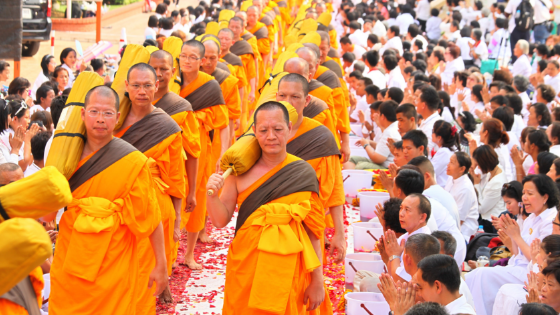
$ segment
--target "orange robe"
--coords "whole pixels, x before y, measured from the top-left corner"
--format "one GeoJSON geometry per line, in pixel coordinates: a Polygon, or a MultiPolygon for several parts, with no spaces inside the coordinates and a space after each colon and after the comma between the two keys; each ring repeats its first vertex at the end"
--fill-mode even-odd
{"type": "Polygon", "coordinates": [[[243,65],[244,73],[247,82],[245,86],[244,95],[242,101],[242,115],[240,119],[241,126],[236,133],[236,137],[241,136],[246,128],[249,117],[248,117],[250,105],[248,102],[248,97],[251,90],[250,82],[253,78],[257,79],[257,70],[255,64],[255,60],[259,60],[257,56],[261,57],[256,46],[256,38],[253,46],[248,40],[247,42],[252,46],[252,52],[243,54],[237,55],[241,60],[243,65]]]}
{"type": "MultiPolygon", "coordinates": [[[[324,84],[333,89],[332,90],[332,95],[334,103],[335,108],[336,120],[337,129],[339,132],[350,133],[350,126],[348,110],[348,103],[345,98],[344,91],[340,85],[341,84],[331,86],[324,84]]],[[[323,74],[328,71],[330,71],[327,67],[319,66],[317,71],[315,74],[314,79],[316,79],[323,74]]],[[[311,95],[318,96],[313,94],[311,95]]]]}
{"type": "MultiPolygon", "coordinates": [[[[190,232],[198,232],[202,230],[204,226],[206,214],[206,183],[209,177],[215,170],[216,165],[211,163],[210,158],[212,155],[212,144],[210,138],[210,131],[222,129],[228,125],[229,121],[227,107],[225,103],[207,107],[197,110],[196,106],[200,104],[193,104],[193,109],[198,120],[201,149],[196,185],[197,189],[196,195],[197,205],[190,215],[189,220],[186,224],[186,230],[190,232]]],[[[180,97],[186,98],[193,93],[203,85],[214,79],[213,77],[203,72],[199,72],[197,79],[181,89],[180,97]]],[[[221,96],[221,91],[210,91],[210,93],[220,93],[221,96]]]]}
{"type": "Polygon", "coordinates": [[[254,106],[255,106],[259,97],[259,93],[258,91],[262,85],[260,85],[260,82],[263,82],[264,68],[264,62],[262,53],[260,50],[260,46],[258,41],[256,37],[250,32],[246,30],[244,35],[241,36],[251,45],[253,50],[254,58],[257,62],[258,66],[256,73],[256,80],[255,101],[251,103],[248,103],[248,110],[254,110],[254,106]]]}
{"type": "MultiPolygon", "coordinates": [[[[43,300],[42,291],[44,284],[43,273],[41,267],[36,267],[29,275],[30,280],[37,298],[38,307],[41,309],[43,300]]],[[[28,311],[23,307],[11,301],[6,299],[0,298],[0,314],[19,315],[29,315],[28,311]]]]}
{"type": "MultiPolygon", "coordinates": [[[[336,122],[333,116],[331,108],[329,107],[320,113],[316,115],[313,117],[308,117],[320,123],[326,127],[331,131],[337,142],[337,144],[340,149],[340,141],[338,133],[336,129],[336,122]]],[[[312,96],[314,97],[320,100],[317,101],[324,101],[313,95],[312,96]]],[[[307,117],[309,116],[305,116],[305,110],[304,112],[304,116],[307,117]]],[[[310,93],[311,95],[311,90],[310,93]]]]}
{"type": "MultiPolygon", "coordinates": [[[[160,213],[150,168],[151,161],[139,151],[132,151],[88,180],[72,192],[74,198],[61,218],[55,256],[51,270],[51,293],[49,301],[49,314],[106,314],[121,315],[135,314],[139,281],[139,242],[151,235],[161,221],[160,213]]],[[[95,152],[80,161],[77,170],[93,157],[95,152]]]]}
{"type": "MultiPolygon", "coordinates": [[[[236,314],[253,315],[273,313],[278,314],[305,314],[307,308],[303,303],[303,295],[310,281],[310,272],[321,265],[303,227],[302,222],[309,228],[316,237],[321,238],[324,227],[324,214],[316,193],[309,191],[303,191],[284,196],[263,205],[250,215],[238,231],[230,246],[227,259],[225,293],[223,315],[236,314]]],[[[301,159],[288,154],[284,161],[275,167],[238,195],[237,203],[240,207],[251,193],[285,166],[301,159]]]]}

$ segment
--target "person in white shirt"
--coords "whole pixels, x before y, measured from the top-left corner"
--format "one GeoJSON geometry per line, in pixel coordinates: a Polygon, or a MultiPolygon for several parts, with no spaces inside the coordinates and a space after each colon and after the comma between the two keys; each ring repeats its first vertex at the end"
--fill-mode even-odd
{"type": "Polygon", "coordinates": [[[428,39],[433,40],[438,40],[441,36],[440,24],[442,23],[441,19],[439,17],[439,10],[435,8],[434,8],[432,9],[431,10],[431,16],[428,18],[425,29],[428,39]]]}
{"type": "Polygon", "coordinates": [[[366,77],[362,77],[357,80],[356,85],[356,95],[357,103],[355,108],[350,115],[350,122],[354,123],[359,121],[359,114],[360,110],[367,118],[366,119],[370,124],[371,122],[369,112],[369,108],[370,104],[368,104],[365,90],[367,86],[372,85],[372,80],[366,77]]]}
{"type": "Polygon", "coordinates": [[[558,61],[554,60],[548,62],[546,69],[543,73],[545,74],[544,80],[544,84],[550,85],[555,91],[557,94],[560,90],[560,65],[558,61]]]}
{"type": "MultiPolygon", "coordinates": [[[[560,157],[560,122],[555,121],[546,129],[546,133],[552,145],[549,149],[549,152],[554,154],[560,157]]],[[[560,174],[560,169],[559,172],[560,174]]]]}
{"type": "Polygon", "coordinates": [[[51,103],[55,96],[54,90],[52,86],[45,84],[40,87],[37,91],[36,95],[37,99],[35,101],[35,105],[30,108],[30,116],[37,111],[50,111],[51,103]]]}
{"type": "Polygon", "coordinates": [[[361,29],[361,24],[356,21],[352,21],[349,25],[349,31],[348,38],[351,40],[352,44],[360,46],[365,49],[367,46],[367,33],[364,33],[361,29]]]}
{"type": "Polygon", "coordinates": [[[393,48],[397,50],[400,56],[404,55],[403,54],[403,47],[401,39],[399,36],[400,32],[400,30],[398,26],[390,26],[387,32],[387,40],[384,44],[383,42],[384,38],[380,38],[383,44],[383,46],[379,51],[380,55],[383,56],[384,52],[389,48],[393,48]]]}
{"type": "Polygon", "coordinates": [[[489,58],[494,59],[501,58],[508,61],[511,56],[511,51],[509,39],[509,34],[506,29],[507,25],[507,19],[497,18],[495,24],[497,29],[492,35],[488,44],[489,58]]]}
{"type": "Polygon", "coordinates": [[[420,88],[420,96],[415,99],[415,106],[418,113],[424,118],[419,128],[426,136],[429,140],[428,150],[429,154],[436,145],[432,140],[432,135],[433,129],[435,122],[442,119],[438,112],[438,106],[440,101],[438,92],[432,86],[426,85],[420,88]]]}
{"type": "Polygon", "coordinates": [[[151,39],[156,40],[156,37],[158,32],[159,26],[159,22],[158,18],[154,15],[150,15],[148,22],[148,26],[146,27],[144,35],[145,35],[145,39],[151,39]]]}
{"type": "Polygon", "coordinates": [[[362,157],[352,156],[348,162],[344,164],[344,169],[351,169],[355,168],[360,169],[372,169],[387,169],[393,161],[393,156],[388,146],[388,139],[390,138],[396,141],[401,140],[401,137],[398,131],[398,123],[396,117],[396,109],[399,105],[393,101],[386,101],[381,103],[378,108],[372,108],[373,118],[374,122],[382,129],[382,135],[377,143],[366,139],[360,139],[359,144],[363,146],[369,157],[369,159],[362,157]],[[365,164],[370,164],[366,166],[361,166],[365,164]]]}
{"type": "MultiPolygon", "coordinates": [[[[406,40],[410,41],[413,45],[416,40],[420,40],[422,43],[422,47],[423,49],[427,49],[428,43],[426,39],[421,34],[421,32],[419,28],[416,24],[411,24],[408,28],[408,30],[406,34],[406,40]]],[[[419,52],[414,52],[417,53],[419,52]]]]}
{"type": "Polygon", "coordinates": [[[471,305],[469,305],[465,296],[460,294],[461,276],[461,271],[456,266],[453,259],[447,255],[438,254],[429,256],[420,261],[418,265],[418,270],[415,275],[416,283],[418,290],[417,294],[425,301],[438,303],[444,306],[449,314],[466,314],[475,315],[477,314],[471,305]]]}
{"type": "Polygon", "coordinates": [[[444,54],[445,62],[440,62],[439,66],[441,73],[442,84],[452,84],[454,77],[454,72],[465,70],[465,65],[461,57],[461,50],[458,46],[454,45],[449,45],[446,49],[444,54]]]}
{"type": "Polygon", "coordinates": [[[427,22],[429,19],[431,15],[431,11],[430,4],[428,0],[421,0],[417,3],[417,7],[415,8],[416,14],[416,18],[420,25],[422,31],[426,31],[427,22]]]}
{"type": "Polygon", "coordinates": [[[379,38],[383,38],[387,36],[387,29],[384,24],[376,19],[372,20],[372,25],[371,33],[377,35],[378,37],[379,38]]]}
{"type": "Polygon", "coordinates": [[[510,104],[508,105],[514,110],[515,116],[514,127],[512,127],[512,131],[515,133],[517,138],[521,137],[521,132],[524,127],[526,127],[526,119],[528,119],[529,112],[528,109],[531,103],[531,101],[527,93],[530,83],[527,76],[517,75],[513,79],[512,86],[515,90],[519,98],[512,101],[512,97],[509,95],[505,96],[508,98],[510,104]],[[521,102],[520,106],[517,104],[519,100],[521,102]]]}
{"type": "Polygon", "coordinates": [[[371,50],[366,53],[366,57],[364,61],[369,70],[364,72],[363,76],[370,78],[372,81],[372,83],[380,89],[385,89],[387,86],[387,80],[385,75],[377,68],[379,60],[379,51],[371,50]]]}
{"type": "Polygon", "coordinates": [[[387,88],[395,87],[403,90],[406,88],[407,84],[402,74],[401,70],[399,66],[397,57],[393,54],[386,54],[383,59],[385,68],[387,73],[388,73],[387,78],[387,88]]]}
{"type": "MultiPolygon", "coordinates": [[[[23,147],[25,132],[24,128],[18,128],[16,132],[10,137],[8,137],[6,141],[5,139],[0,137],[0,164],[11,163],[18,164],[19,158],[18,156],[21,148],[23,147]]],[[[9,123],[11,114],[10,112],[10,108],[8,105],[6,100],[0,98],[0,132],[4,133],[5,131],[9,129],[9,123]]]]}
{"type": "Polygon", "coordinates": [[[547,29],[546,23],[551,21],[551,17],[550,10],[553,6],[551,0],[539,0],[535,2],[533,7],[534,13],[534,17],[533,36],[536,44],[544,44],[551,33],[547,29]]]}
{"type": "MultiPolygon", "coordinates": [[[[509,28],[508,30],[510,34],[511,44],[511,48],[515,47],[518,40],[523,39],[528,40],[530,39],[531,29],[524,30],[520,29],[522,28],[516,27],[516,22],[517,9],[520,4],[523,0],[509,0],[504,12],[510,17],[509,23],[509,28]]],[[[537,2],[541,0],[528,0],[531,5],[534,9],[537,2]]],[[[513,56],[513,61],[515,61],[516,56],[513,56]]]]}
{"type": "Polygon", "coordinates": [[[461,57],[464,63],[465,67],[471,66],[475,63],[473,57],[471,54],[471,46],[475,45],[475,41],[471,37],[472,33],[472,29],[470,26],[466,26],[461,29],[460,33],[462,37],[457,40],[456,45],[460,48],[461,52],[461,57]]]}
{"type": "Polygon", "coordinates": [[[31,152],[33,156],[33,163],[28,167],[24,173],[24,177],[27,177],[35,173],[44,167],[44,161],[45,147],[51,136],[50,132],[43,131],[45,132],[40,132],[35,135],[31,140],[31,152]]]}
{"type": "Polygon", "coordinates": [[[480,29],[473,29],[471,37],[475,43],[473,44],[469,44],[470,48],[470,53],[474,59],[474,64],[480,68],[482,64],[482,62],[488,59],[488,48],[485,42],[482,37],[484,35],[480,29]]]}
{"type": "Polygon", "coordinates": [[[43,57],[41,61],[41,68],[42,70],[35,81],[31,91],[31,95],[30,95],[32,99],[36,100],[36,93],[39,87],[45,82],[49,81],[56,67],[56,61],[53,55],[48,54],[43,57]]]}
{"type": "Polygon", "coordinates": [[[362,46],[351,43],[353,42],[347,37],[342,37],[340,40],[340,47],[343,53],[343,54],[349,52],[354,54],[356,60],[361,60],[363,54],[367,51],[362,46]]]}
{"type": "Polygon", "coordinates": [[[460,221],[461,231],[466,242],[469,242],[472,235],[476,233],[479,225],[478,220],[479,215],[478,210],[478,205],[476,192],[473,183],[469,177],[469,171],[472,164],[470,157],[465,152],[457,152],[451,156],[450,162],[447,167],[447,173],[450,177],[445,185],[445,190],[451,194],[456,202],[458,209],[460,221]]]}
{"type": "Polygon", "coordinates": [[[511,71],[513,76],[520,75],[527,78],[531,75],[532,70],[530,61],[528,56],[529,50],[529,43],[525,40],[519,40],[514,48],[513,52],[517,59],[514,63],[511,71]]]}
{"type": "Polygon", "coordinates": [[[468,89],[464,89],[460,91],[457,91],[457,111],[468,111],[476,118],[480,118],[478,113],[484,112],[485,107],[484,106],[482,95],[482,85],[477,84],[472,87],[469,93],[468,89]],[[470,94],[470,98],[466,96],[470,94]]]}
{"type": "Polygon", "coordinates": [[[435,177],[437,182],[441,187],[445,187],[449,177],[447,173],[447,166],[450,162],[450,159],[454,152],[458,151],[459,145],[459,138],[457,128],[444,120],[436,120],[433,126],[432,137],[431,136],[432,141],[438,148],[434,155],[430,152],[431,161],[435,172],[435,177]]]}
{"type": "Polygon", "coordinates": [[[71,88],[75,80],[75,69],[77,61],[77,55],[76,51],[72,48],[66,48],[61,52],[60,59],[61,63],[62,63],[61,67],[67,70],[68,74],[68,80],[67,85],[63,87],[58,87],[61,91],[67,88],[71,88]]]}
{"type": "Polygon", "coordinates": [[[485,315],[492,314],[493,306],[496,295],[502,285],[510,283],[523,284],[527,279],[527,267],[532,256],[530,246],[534,239],[541,240],[552,233],[554,221],[558,214],[556,207],[559,203],[557,189],[552,179],[544,174],[526,176],[523,181],[523,202],[526,212],[530,214],[520,227],[516,221],[505,215],[495,220],[497,227],[511,239],[513,256],[505,267],[497,266],[490,268],[477,268],[465,275],[465,280],[472,293],[478,315],[485,315]]]}
{"type": "Polygon", "coordinates": [[[411,16],[412,9],[408,4],[404,4],[406,5],[401,6],[401,12],[397,18],[396,19],[396,23],[399,27],[400,31],[400,34],[406,34],[408,30],[409,25],[415,23],[414,17],[411,16]]]}

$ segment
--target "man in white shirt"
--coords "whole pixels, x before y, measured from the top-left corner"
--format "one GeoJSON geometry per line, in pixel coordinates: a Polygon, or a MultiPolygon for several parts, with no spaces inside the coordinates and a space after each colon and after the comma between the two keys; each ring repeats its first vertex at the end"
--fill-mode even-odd
{"type": "Polygon", "coordinates": [[[546,75],[544,79],[544,83],[551,86],[556,92],[557,94],[560,90],[560,65],[558,61],[554,60],[548,62],[547,67],[545,71],[546,75]]]}
{"type": "Polygon", "coordinates": [[[513,54],[517,57],[517,60],[513,63],[512,74],[514,77],[520,75],[524,77],[529,78],[532,72],[531,63],[528,57],[529,49],[529,43],[525,40],[519,40],[513,50],[513,54]]]}
{"type": "Polygon", "coordinates": [[[347,37],[342,37],[340,40],[340,47],[342,51],[343,54],[349,52],[354,54],[356,60],[362,60],[362,55],[367,51],[362,46],[351,43],[353,42],[347,37]]]}
{"type": "Polygon", "coordinates": [[[44,167],[45,147],[51,136],[49,132],[44,131],[36,134],[31,140],[31,151],[33,158],[33,164],[28,167],[24,173],[24,177],[27,177],[35,173],[44,167]]]}
{"type": "Polygon", "coordinates": [[[383,38],[387,36],[387,30],[384,24],[381,22],[375,19],[373,20],[372,21],[372,26],[371,33],[372,33],[378,36],[378,38],[383,38]]]}
{"type": "Polygon", "coordinates": [[[352,44],[360,46],[365,49],[367,46],[367,33],[364,33],[361,29],[361,24],[356,21],[354,21],[349,24],[349,33],[348,38],[351,40],[352,44]]]}
{"type": "Polygon", "coordinates": [[[412,10],[409,5],[406,4],[401,7],[401,14],[396,18],[396,22],[399,27],[400,31],[400,34],[405,34],[408,30],[409,25],[413,24],[416,22],[415,21],[411,14],[412,10]]]}
{"type": "Polygon", "coordinates": [[[474,64],[480,68],[483,60],[484,61],[488,59],[488,48],[484,40],[482,40],[482,31],[479,29],[473,29],[471,37],[474,41],[474,44],[469,44],[470,48],[470,53],[474,60],[474,64]]]}
{"type": "Polygon", "coordinates": [[[393,101],[386,101],[381,103],[378,108],[372,107],[373,121],[381,128],[382,132],[381,136],[378,142],[371,141],[367,139],[361,139],[360,143],[366,151],[369,157],[369,159],[362,157],[352,156],[348,162],[344,164],[344,169],[372,169],[387,169],[394,158],[388,146],[388,139],[391,138],[397,141],[401,139],[401,137],[398,131],[398,124],[396,120],[396,109],[399,105],[393,101]]]}
{"type": "Polygon", "coordinates": [[[379,52],[370,50],[366,53],[366,57],[364,61],[369,70],[364,72],[363,76],[370,78],[372,81],[372,83],[380,89],[385,89],[387,85],[387,80],[385,75],[377,68],[379,60],[379,52]]]}
{"type": "Polygon", "coordinates": [[[474,64],[473,56],[471,54],[471,48],[476,42],[471,38],[472,32],[470,26],[465,26],[460,32],[462,37],[457,40],[456,45],[460,48],[461,52],[461,56],[466,68],[469,66],[474,64]]]}
{"type": "Polygon", "coordinates": [[[438,92],[431,86],[427,85],[420,88],[421,92],[420,97],[415,98],[415,105],[418,113],[424,118],[419,128],[419,129],[423,131],[429,141],[428,152],[431,152],[434,147],[436,147],[435,143],[431,140],[432,138],[433,126],[436,121],[442,119],[438,112],[438,105],[440,101],[438,92]]]}
{"type": "Polygon", "coordinates": [[[362,77],[357,80],[356,85],[356,95],[357,103],[355,108],[350,115],[350,122],[354,123],[359,121],[359,111],[362,111],[365,115],[367,120],[371,123],[369,112],[369,105],[367,101],[366,94],[365,90],[367,85],[372,85],[372,80],[366,77],[362,77]]]}
{"type": "Polygon", "coordinates": [[[408,30],[406,34],[406,39],[412,43],[413,43],[417,40],[421,41],[423,45],[422,44],[423,49],[427,49],[428,43],[426,39],[424,37],[420,35],[420,31],[417,25],[415,24],[411,24],[408,28],[408,30]]]}
{"type": "Polygon", "coordinates": [[[438,40],[441,36],[440,24],[442,24],[442,22],[440,18],[439,17],[439,10],[435,8],[434,7],[431,11],[431,17],[428,18],[426,25],[426,34],[429,40],[438,40]]]}
{"type": "Polygon", "coordinates": [[[387,79],[387,88],[395,87],[399,88],[403,90],[406,88],[407,84],[402,74],[399,65],[398,67],[398,62],[397,57],[393,54],[389,54],[384,57],[384,64],[387,74],[388,72],[387,79]]]}
{"type": "Polygon", "coordinates": [[[449,314],[469,314],[476,315],[472,306],[468,304],[466,297],[462,295],[459,291],[461,283],[461,272],[454,263],[453,259],[447,255],[437,254],[425,258],[419,262],[417,271],[414,276],[417,287],[417,293],[424,301],[433,302],[444,305],[449,314]]]}
{"type": "MultiPolygon", "coordinates": [[[[389,48],[393,48],[397,50],[398,51],[400,56],[404,55],[403,54],[403,47],[402,42],[399,36],[400,32],[400,30],[398,26],[391,26],[387,32],[387,40],[382,47],[379,52],[380,56],[383,56],[384,51],[389,48]]],[[[383,42],[383,37],[379,39],[383,42]]]]}

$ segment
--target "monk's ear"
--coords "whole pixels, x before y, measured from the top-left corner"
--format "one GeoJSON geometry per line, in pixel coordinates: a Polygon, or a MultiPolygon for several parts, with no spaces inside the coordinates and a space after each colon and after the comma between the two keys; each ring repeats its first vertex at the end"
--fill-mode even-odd
{"type": "Polygon", "coordinates": [[[85,121],[85,114],[86,112],[85,107],[82,107],[81,110],[81,117],[82,121],[85,121]]]}
{"type": "Polygon", "coordinates": [[[306,96],[306,100],[305,107],[306,107],[308,106],[311,100],[311,96],[309,95],[306,96]]]}
{"type": "Polygon", "coordinates": [[[118,122],[120,118],[121,114],[121,112],[117,112],[116,117],[116,121],[118,122]]]}
{"type": "Polygon", "coordinates": [[[156,79],[155,84],[155,91],[156,93],[159,89],[159,80],[156,79]]]}
{"type": "Polygon", "coordinates": [[[290,121],[288,124],[288,129],[290,133],[291,133],[293,126],[292,122],[290,121]]]}

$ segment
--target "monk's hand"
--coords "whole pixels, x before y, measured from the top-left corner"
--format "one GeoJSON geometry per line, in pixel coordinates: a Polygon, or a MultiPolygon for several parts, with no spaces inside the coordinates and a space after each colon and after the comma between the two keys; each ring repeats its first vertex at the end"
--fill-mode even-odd
{"type": "Polygon", "coordinates": [[[168,280],[167,269],[165,265],[160,266],[156,264],[149,277],[148,289],[153,287],[155,281],[156,289],[154,295],[156,297],[160,295],[168,285],[168,280]]]}
{"type": "Polygon", "coordinates": [[[50,231],[46,231],[49,236],[50,239],[53,244],[55,243],[57,239],[58,233],[56,230],[48,230],[50,231]]]}
{"type": "Polygon", "coordinates": [[[336,254],[334,258],[334,262],[337,264],[341,263],[344,260],[346,252],[346,248],[347,246],[344,231],[335,231],[335,233],[332,238],[329,253],[332,257],[334,253],[335,255],[335,251],[336,249],[336,254]]]}
{"type": "Polygon", "coordinates": [[[255,92],[253,91],[251,91],[248,96],[248,102],[251,103],[255,101],[255,92]]]}
{"type": "Polygon", "coordinates": [[[314,310],[320,306],[324,299],[325,294],[322,276],[320,277],[312,277],[309,285],[306,289],[304,295],[304,304],[307,305],[307,311],[311,311],[314,310]]]}
{"type": "Polygon", "coordinates": [[[218,196],[217,192],[224,186],[224,179],[222,175],[218,173],[213,173],[208,180],[206,188],[208,190],[206,191],[211,190],[214,192],[212,195],[208,196],[208,198],[213,198],[218,196]]]}
{"type": "Polygon", "coordinates": [[[195,192],[188,194],[186,200],[186,205],[185,212],[188,213],[192,212],[196,206],[197,204],[196,200],[196,196],[195,192]]]}

